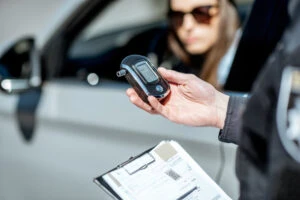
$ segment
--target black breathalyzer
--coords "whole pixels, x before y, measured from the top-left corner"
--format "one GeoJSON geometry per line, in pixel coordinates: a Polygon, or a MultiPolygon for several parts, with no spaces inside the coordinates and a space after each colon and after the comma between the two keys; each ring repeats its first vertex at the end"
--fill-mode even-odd
{"type": "Polygon", "coordinates": [[[153,65],[148,59],[147,57],[139,55],[129,55],[123,59],[120,65],[120,69],[117,73],[117,76],[120,77],[125,76],[125,77],[129,83],[137,93],[144,102],[148,103],[147,96],[153,96],[160,100],[166,97],[170,91],[170,87],[167,81],[158,73],[157,69],[153,65]]]}

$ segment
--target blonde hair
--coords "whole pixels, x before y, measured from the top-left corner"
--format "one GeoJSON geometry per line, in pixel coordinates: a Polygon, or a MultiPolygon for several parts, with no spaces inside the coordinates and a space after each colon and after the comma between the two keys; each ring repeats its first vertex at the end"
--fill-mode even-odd
{"type": "MultiPolygon", "coordinates": [[[[215,44],[204,56],[204,61],[198,76],[202,79],[210,83],[217,88],[220,89],[221,87],[218,82],[217,78],[217,74],[219,63],[234,39],[236,31],[240,24],[238,14],[236,9],[234,5],[227,0],[219,0],[219,13],[220,17],[218,38],[215,44]]],[[[191,63],[190,56],[183,48],[179,40],[176,35],[175,31],[171,27],[170,32],[168,39],[169,47],[174,54],[178,57],[185,63],[191,63]]],[[[170,7],[170,0],[169,2],[169,9],[170,7]]]]}

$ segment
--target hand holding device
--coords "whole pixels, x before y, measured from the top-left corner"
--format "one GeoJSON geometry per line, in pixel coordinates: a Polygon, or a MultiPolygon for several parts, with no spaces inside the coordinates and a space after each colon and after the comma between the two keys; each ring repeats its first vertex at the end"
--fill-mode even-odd
{"type": "Polygon", "coordinates": [[[138,96],[136,92],[131,88],[128,89],[126,93],[130,100],[133,104],[151,114],[159,114],[176,123],[194,126],[211,126],[221,128],[223,128],[226,115],[229,96],[226,95],[218,91],[210,84],[191,74],[186,74],[166,69],[161,67],[158,70],[161,75],[170,83],[170,93],[164,101],[159,102],[156,98],[150,97],[148,98],[149,104],[144,103],[138,96]]]}
{"type": "Polygon", "coordinates": [[[159,100],[163,99],[168,95],[170,91],[170,87],[167,81],[161,76],[153,65],[148,59],[147,57],[139,55],[129,55],[123,59],[120,65],[120,71],[117,72],[117,76],[120,77],[124,76],[134,89],[139,96],[144,102],[148,103],[148,96],[153,96],[159,100]]]}

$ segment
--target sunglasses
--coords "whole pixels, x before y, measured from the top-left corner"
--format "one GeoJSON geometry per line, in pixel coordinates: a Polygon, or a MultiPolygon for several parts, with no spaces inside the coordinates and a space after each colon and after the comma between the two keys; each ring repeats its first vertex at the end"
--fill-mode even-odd
{"type": "Polygon", "coordinates": [[[211,9],[215,8],[219,8],[218,7],[217,5],[207,5],[205,6],[200,6],[193,9],[192,11],[188,12],[175,11],[171,10],[168,12],[168,16],[171,21],[172,24],[176,27],[182,26],[184,20],[184,16],[187,14],[192,14],[197,23],[209,23],[212,17],[219,13],[217,12],[216,12],[212,14],[211,9]]]}

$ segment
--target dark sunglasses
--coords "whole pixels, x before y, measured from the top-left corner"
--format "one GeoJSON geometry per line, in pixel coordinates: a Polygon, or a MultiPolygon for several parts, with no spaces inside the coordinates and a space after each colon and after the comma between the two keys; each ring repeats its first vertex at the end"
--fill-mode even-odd
{"type": "Polygon", "coordinates": [[[218,6],[216,5],[208,5],[206,6],[200,6],[193,9],[192,11],[188,12],[175,11],[171,10],[168,12],[168,16],[171,21],[172,25],[177,27],[181,26],[183,24],[184,16],[187,14],[191,14],[198,23],[209,23],[209,22],[213,16],[215,16],[218,12],[211,14],[210,10],[213,8],[218,8],[218,6]]]}

